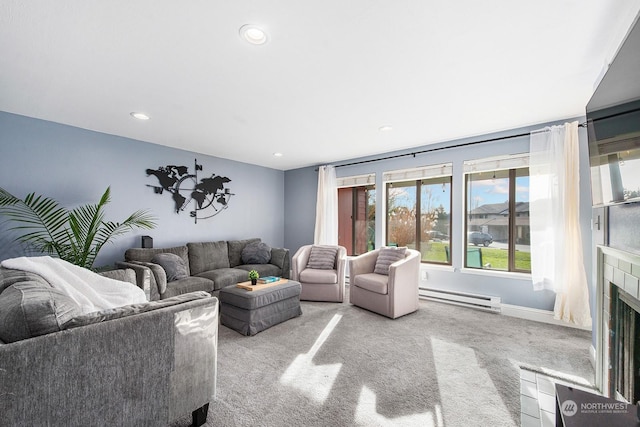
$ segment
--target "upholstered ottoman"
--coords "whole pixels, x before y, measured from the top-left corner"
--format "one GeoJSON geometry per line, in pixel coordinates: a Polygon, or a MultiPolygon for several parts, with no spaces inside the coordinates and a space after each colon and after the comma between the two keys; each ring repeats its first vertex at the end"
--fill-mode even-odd
{"type": "Polygon", "coordinates": [[[244,335],[254,335],[270,327],[302,314],[300,303],[301,284],[296,281],[289,281],[263,289],[251,291],[233,286],[226,287],[220,290],[219,299],[221,303],[220,314],[221,324],[235,330],[244,335]]]}

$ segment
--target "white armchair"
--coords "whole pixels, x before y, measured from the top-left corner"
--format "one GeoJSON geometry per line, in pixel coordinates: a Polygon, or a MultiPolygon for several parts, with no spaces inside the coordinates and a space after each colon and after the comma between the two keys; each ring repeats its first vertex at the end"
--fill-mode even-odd
{"type": "Polygon", "coordinates": [[[350,302],[355,305],[388,317],[393,319],[414,312],[418,309],[419,293],[419,272],[421,255],[417,250],[405,249],[403,254],[399,253],[405,248],[381,248],[353,258],[349,261],[350,302]],[[390,263],[395,259],[399,259],[390,263]]]}
{"type": "Polygon", "coordinates": [[[300,296],[300,300],[317,301],[340,302],[344,301],[346,257],[346,249],[341,246],[317,245],[307,245],[301,247],[294,255],[292,259],[292,279],[301,283],[302,288],[300,296]]]}

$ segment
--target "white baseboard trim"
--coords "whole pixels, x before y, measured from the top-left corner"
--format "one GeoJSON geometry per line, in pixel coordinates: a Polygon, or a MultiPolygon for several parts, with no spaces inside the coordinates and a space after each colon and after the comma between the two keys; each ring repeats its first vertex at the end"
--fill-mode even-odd
{"type": "Polygon", "coordinates": [[[520,306],[506,304],[502,303],[501,306],[501,314],[503,315],[520,318],[551,324],[591,331],[591,327],[583,327],[568,323],[555,319],[553,311],[544,310],[520,306]]]}

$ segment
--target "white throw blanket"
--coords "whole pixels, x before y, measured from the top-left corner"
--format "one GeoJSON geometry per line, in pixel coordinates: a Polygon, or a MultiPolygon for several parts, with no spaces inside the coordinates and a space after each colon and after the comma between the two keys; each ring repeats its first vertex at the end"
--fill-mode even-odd
{"type": "Polygon", "coordinates": [[[133,284],[104,277],[89,270],[75,265],[63,260],[46,256],[40,257],[21,257],[4,260],[0,264],[5,268],[25,271],[39,275],[43,278],[53,287],[65,293],[77,303],[81,308],[82,313],[88,313],[131,304],[146,302],[145,292],[133,284]]]}

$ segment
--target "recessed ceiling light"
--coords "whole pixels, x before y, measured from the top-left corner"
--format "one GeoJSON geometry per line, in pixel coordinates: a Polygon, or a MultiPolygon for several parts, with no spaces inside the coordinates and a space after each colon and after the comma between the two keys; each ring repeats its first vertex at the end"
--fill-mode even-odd
{"type": "Polygon", "coordinates": [[[241,27],[239,31],[241,37],[246,41],[252,44],[257,45],[261,45],[266,43],[268,38],[266,32],[260,28],[254,25],[246,24],[241,27]]]}
{"type": "Polygon", "coordinates": [[[150,117],[147,115],[143,113],[139,112],[131,112],[130,115],[135,118],[139,120],[149,120],[150,117]]]}
{"type": "Polygon", "coordinates": [[[387,132],[392,130],[394,128],[390,125],[384,125],[378,128],[378,130],[382,132],[387,132]]]}
{"type": "Polygon", "coordinates": [[[273,153],[273,156],[276,157],[282,157],[283,155],[283,154],[279,152],[277,152],[273,153]]]}

